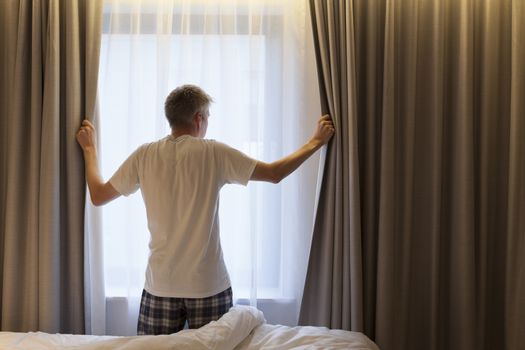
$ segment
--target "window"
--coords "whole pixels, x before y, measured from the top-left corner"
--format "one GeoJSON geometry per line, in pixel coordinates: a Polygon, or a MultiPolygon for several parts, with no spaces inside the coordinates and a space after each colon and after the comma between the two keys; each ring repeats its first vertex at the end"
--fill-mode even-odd
{"type": "MultiPolygon", "coordinates": [[[[268,1],[270,7],[254,1],[242,6],[223,5],[228,2],[213,1],[202,3],[182,1],[168,7],[168,2],[149,2],[140,3],[111,1],[105,8],[99,79],[99,98],[101,114],[101,164],[104,179],[108,179],[131,152],[141,144],[159,139],[170,132],[162,110],[165,98],[174,87],[187,83],[199,85],[214,98],[206,137],[220,140],[258,159],[273,161],[294,150],[305,142],[319,114],[317,89],[307,88],[308,78],[315,82],[316,71],[306,67],[306,58],[313,59],[313,50],[302,42],[306,36],[304,25],[308,20],[305,14],[291,13],[290,6],[277,1],[268,1]],[[291,14],[299,18],[290,20],[291,14]]],[[[297,294],[304,279],[313,215],[317,163],[315,158],[308,166],[279,185],[252,182],[248,187],[227,184],[222,190],[220,200],[221,239],[225,260],[231,276],[235,299],[291,299],[297,312],[297,294]]],[[[103,208],[104,267],[106,296],[140,297],[147,260],[149,235],[142,199],[138,193],[115,201],[103,208]]],[[[297,1],[301,5],[304,12],[305,1],[297,1]]]]}

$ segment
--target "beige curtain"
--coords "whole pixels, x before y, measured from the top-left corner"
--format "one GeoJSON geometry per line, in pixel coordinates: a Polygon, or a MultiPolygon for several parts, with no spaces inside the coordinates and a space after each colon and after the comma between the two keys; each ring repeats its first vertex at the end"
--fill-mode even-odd
{"type": "Polygon", "coordinates": [[[384,349],[520,349],[525,341],[525,170],[525,3],[521,0],[426,0],[324,1],[310,0],[321,87],[324,94],[325,111],[332,115],[337,125],[337,134],[328,153],[323,185],[319,201],[307,279],[301,312],[301,323],[364,331],[384,349]]]}
{"type": "Polygon", "coordinates": [[[0,118],[1,131],[0,174],[0,308],[1,330],[18,331],[40,330],[50,332],[82,333],[84,329],[84,292],[83,239],[84,185],[82,156],[74,137],[83,117],[93,115],[95,107],[102,5],[100,0],[39,0],[0,1],[1,23],[1,51],[0,59],[2,72],[0,118]]]}

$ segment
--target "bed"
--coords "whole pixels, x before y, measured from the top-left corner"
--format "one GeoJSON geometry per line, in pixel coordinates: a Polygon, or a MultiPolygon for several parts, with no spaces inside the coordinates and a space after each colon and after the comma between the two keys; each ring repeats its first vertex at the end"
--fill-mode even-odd
{"type": "Polygon", "coordinates": [[[19,350],[29,349],[34,350],[64,349],[91,350],[115,349],[119,350],[158,349],[197,349],[236,350],[269,349],[275,350],[288,349],[335,349],[378,350],[378,346],[362,333],[328,329],[323,327],[291,327],[267,324],[261,311],[249,306],[234,306],[222,318],[199,329],[186,330],[170,335],[125,337],[80,335],[51,334],[40,332],[19,333],[15,332],[0,332],[0,349],[19,350]]]}

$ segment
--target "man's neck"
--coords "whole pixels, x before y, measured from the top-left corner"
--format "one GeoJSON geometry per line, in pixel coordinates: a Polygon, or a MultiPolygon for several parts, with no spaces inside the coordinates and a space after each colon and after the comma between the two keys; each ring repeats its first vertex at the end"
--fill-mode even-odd
{"type": "Polygon", "coordinates": [[[180,128],[176,129],[172,128],[171,136],[172,134],[173,138],[177,138],[184,135],[189,135],[194,137],[198,137],[197,133],[193,130],[180,128]]]}

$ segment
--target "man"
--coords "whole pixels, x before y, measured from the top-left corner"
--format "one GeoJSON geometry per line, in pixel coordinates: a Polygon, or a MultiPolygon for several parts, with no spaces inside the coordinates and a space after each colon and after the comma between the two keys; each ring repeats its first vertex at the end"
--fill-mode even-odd
{"type": "Polygon", "coordinates": [[[229,276],[224,263],[220,244],[218,218],[219,191],[224,184],[231,183],[247,184],[249,180],[277,183],[294,171],[309,157],[332,137],[334,128],[329,116],[323,116],[319,121],[312,138],[297,151],[273,163],[257,161],[222,143],[205,139],[209,115],[209,106],[213,99],[197,86],[183,85],[172,91],[165,101],[165,113],[172,131],[170,135],[160,140],[140,146],[120,167],[107,183],[100,176],[98,165],[95,129],[89,121],[84,120],[76,136],[84,155],[86,178],[92,201],[96,205],[102,205],[122,195],[127,196],[140,188],[145,204],[151,238],[149,246],[150,252],[137,329],[138,334],[169,334],[182,330],[187,320],[189,328],[197,328],[221,317],[232,305],[232,293],[229,276]]]}

